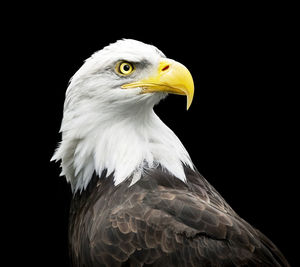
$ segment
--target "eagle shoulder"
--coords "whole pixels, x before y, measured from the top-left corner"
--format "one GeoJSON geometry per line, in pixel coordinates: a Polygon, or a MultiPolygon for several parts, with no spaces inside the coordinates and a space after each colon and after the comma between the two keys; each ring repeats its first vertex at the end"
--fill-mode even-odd
{"type": "MultiPolygon", "coordinates": [[[[88,195],[89,200],[85,199],[85,205],[77,206],[77,212],[73,218],[70,234],[72,256],[75,266],[121,266],[126,263],[130,266],[142,266],[146,264],[153,266],[236,266],[245,265],[252,266],[279,266],[280,254],[277,261],[266,243],[261,241],[261,234],[247,223],[238,217],[229,206],[209,184],[197,172],[193,174],[187,170],[188,183],[184,183],[161,169],[145,173],[137,183],[129,187],[129,181],[116,187],[111,185],[113,177],[109,177],[105,180],[98,178],[97,184],[88,195]]],[[[276,246],[273,252],[277,253],[276,246]]]]}

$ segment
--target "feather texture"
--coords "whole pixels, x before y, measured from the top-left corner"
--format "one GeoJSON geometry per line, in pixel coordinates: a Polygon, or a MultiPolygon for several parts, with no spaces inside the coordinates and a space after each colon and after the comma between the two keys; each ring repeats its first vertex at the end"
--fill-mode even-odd
{"type": "Polygon", "coordinates": [[[73,77],[67,90],[64,111],[64,115],[61,128],[62,136],[62,142],[51,160],[61,160],[62,173],[71,184],[73,191],[81,191],[86,188],[94,171],[99,175],[106,169],[108,177],[114,171],[114,184],[117,185],[133,174],[136,178],[132,182],[138,180],[145,168],[159,164],[175,176],[184,181],[185,177],[182,163],[194,168],[187,152],[177,137],[158,117],[153,110],[153,106],[166,96],[166,93],[160,93],[140,94],[141,88],[125,90],[119,88],[125,82],[123,77],[117,76],[114,70],[114,65],[121,60],[132,61],[143,65],[140,71],[136,70],[135,76],[128,79],[135,79],[149,75],[156,70],[159,60],[164,57],[163,53],[153,46],[132,40],[125,40],[116,42],[91,56],[73,77]]]}
{"type": "Polygon", "coordinates": [[[171,266],[289,266],[284,257],[272,242],[236,214],[212,186],[197,172],[185,167],[187,182],[185,183],[163,171],[160,166],[143,174],[141,178],[133,186],[129,187],[130,179],[117,187],[113,186],[113,173],[106,179],[100,179],[96,175],[85,192],[81,194],[77,193],[74,197],[70,220],[71,226],[69,234],[71,255],[74,266],[171,266]]]}

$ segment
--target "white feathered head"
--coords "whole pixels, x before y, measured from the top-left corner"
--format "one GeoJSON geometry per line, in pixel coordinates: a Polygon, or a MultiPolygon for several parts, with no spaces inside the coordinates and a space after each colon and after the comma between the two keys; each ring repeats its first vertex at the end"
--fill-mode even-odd
{"type": "Polygon", "coordinates": [[[125,39],[118,41],[93,54],[73,76],[67,90],[64,108],[64,114],[61,128],[62,140],[52,159],[61,161],[62,173],[71,184],[74,191],[81,190],[87,186],[94,172],[100,175],[106,169],[107,176],[113,173],[115,185],[119,184],[127,178],[132,177],[131,185],[138,180],[145,168],[151,168],[159,164],[180,179],[185,180],[182,164],[192,165],[188,154],[176,136],[153,112],[153,106],[169,93],[187,95],[187,109],[193,100],[194,87],[191,75],[187,69],[181,64],[165,57],[163,53],[153,46],[138,41],[125,39]]]}

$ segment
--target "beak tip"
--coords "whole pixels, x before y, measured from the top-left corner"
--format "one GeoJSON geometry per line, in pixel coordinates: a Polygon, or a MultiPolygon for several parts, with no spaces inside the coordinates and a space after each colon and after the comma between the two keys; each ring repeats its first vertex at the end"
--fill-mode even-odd
{"type": "Polygon", "coordinates": [[[192,103],[193,97],[190,97],[188,94],[187,97],[187,103],[186,110],[190,110],[189,109],[192,103]]]}

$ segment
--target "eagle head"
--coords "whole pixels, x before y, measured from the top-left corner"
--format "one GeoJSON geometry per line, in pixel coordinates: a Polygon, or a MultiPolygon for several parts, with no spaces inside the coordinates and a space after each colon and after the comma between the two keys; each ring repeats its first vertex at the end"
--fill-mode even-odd
{"type": "Polygon", "coordinates": [[[74,191],[81,190],[87,186],[94,172],[99,175],[106,170],[106,176],[114,175],[115,184],[119,184],[126,179],[131,177],[133,184],[138,180],[145,169],[159,165],[180,179],[185,181],[185,176],[182,169],[182,164],[192,165],[188,154],[176,136],[156,115],[153,110],[153,106],[170,93],[187,96],[187,110],[190,106],[193,98],[194,88],[192,76],[186,67],[171,59],[166,58],[164,54],[155,47],[135,40],[124,39],[113,43],[92,55],[73,76],[67,89],[64,107],[64,112],[61,129],[62,135],[62,140],[52,159],[61,161],[62,173],[71,184],[74,191]]]}

